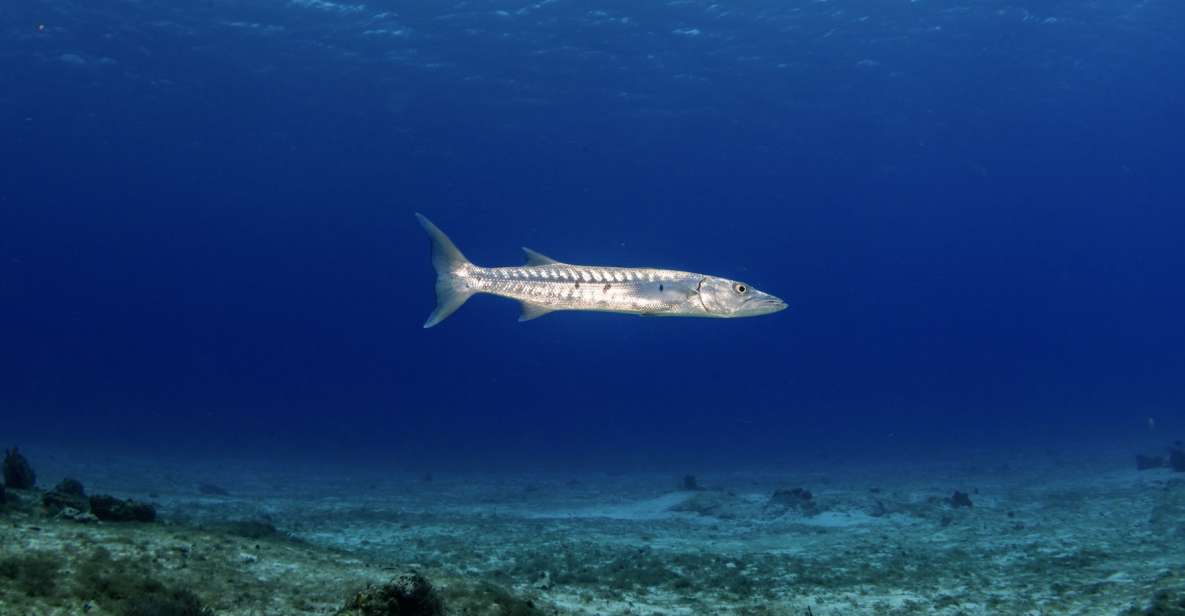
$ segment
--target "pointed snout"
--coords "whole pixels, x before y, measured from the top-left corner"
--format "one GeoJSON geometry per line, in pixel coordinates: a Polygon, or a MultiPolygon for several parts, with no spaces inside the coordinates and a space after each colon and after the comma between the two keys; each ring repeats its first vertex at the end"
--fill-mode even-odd
{"type": "Polygon", "coordinates": [[[747,302],[744,307],[746,312],[754,316],[758,315],[771,314],[785,309],[789,306],[781,299],[772,295],[761,293],[760,296],[754,298],[747,302]]]}

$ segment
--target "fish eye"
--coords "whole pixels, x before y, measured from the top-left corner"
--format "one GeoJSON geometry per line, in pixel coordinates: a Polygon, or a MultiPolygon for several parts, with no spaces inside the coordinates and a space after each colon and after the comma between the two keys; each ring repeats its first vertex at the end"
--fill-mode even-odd
{"type": "Polygon", "coordinates": [[[734,285],[734,290],[739,294],[743,294],[747,291],[747,287],[743,284],[738,283],[734,285]]]}

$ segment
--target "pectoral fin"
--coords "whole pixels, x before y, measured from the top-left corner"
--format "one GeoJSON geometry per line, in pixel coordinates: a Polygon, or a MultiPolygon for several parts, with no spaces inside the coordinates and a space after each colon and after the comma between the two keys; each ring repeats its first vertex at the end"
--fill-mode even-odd
{"type": "Polygon", "coordinates": [[[519,322],[523,322],[535,319],[554,311],[554,309],[544,305],[526,302],[522,302],[522,312],[519,318],[519,322]]]}

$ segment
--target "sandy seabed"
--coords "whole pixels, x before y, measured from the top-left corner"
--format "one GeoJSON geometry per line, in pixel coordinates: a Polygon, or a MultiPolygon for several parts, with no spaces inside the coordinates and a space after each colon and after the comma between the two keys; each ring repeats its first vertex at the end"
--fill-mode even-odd
{"type": "Polygon", "coordinates": [[[944,467],[849,469],[794,473],[765,471],[698,476],[698,489],[684,489],[681,477],[664,474],[423,475],[262,469],[226,463],[175,469],[145,461],[74,464],[55,460],[38,485],[51,486],[66,475],[81,480],[89,489],[155,503],[158,523],[81,522],[43,512],[40,490],[9,491],[9,503],[0,515],[0,615],[88,614],[120,616],[127,611],[106,577],[117,574],[190,591],[217,615],[334,614],[354,591],[409,570],[419,571],[440,590],[450,614],[677,615],[681,614],[828,615],[879,614],[1185,614],[1185,475],[1165,469],[1138,471],[1126,464],[1034,463],[1023,470],[944,467]],[[954,506],[954,492],[966,493],[972,506],[954,506]],[[199,491],[201,483],[216,483],[226,494],[199,491]]]}

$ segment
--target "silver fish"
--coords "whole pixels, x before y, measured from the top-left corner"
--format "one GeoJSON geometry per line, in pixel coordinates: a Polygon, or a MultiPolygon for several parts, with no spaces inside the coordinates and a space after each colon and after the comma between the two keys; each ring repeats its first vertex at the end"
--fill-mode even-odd
{"type": "Polygon", "coordinates": [[[513,299],[522,303],[521,321],[528,321],[558,310],[600,311],[655,316],[709,317],[726,318],[756,316],[777,312],[788,307],[781,299],[757,290],[746,283],[703,274],[663,269],[590,266],[563,263],[524,247],[528,262],[522,267],[479,267],[468,261],[447,236],[423,215],[417,213],[416,217],[431,239],[433,264],[437,275],[436,286],[437,305],[422,327],[433,327],[452,314],[474,294],[486,293],[513,299]]]}

